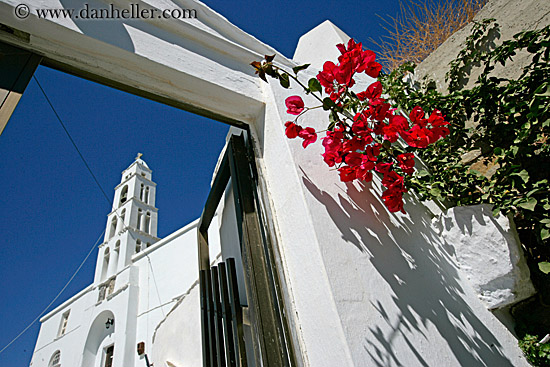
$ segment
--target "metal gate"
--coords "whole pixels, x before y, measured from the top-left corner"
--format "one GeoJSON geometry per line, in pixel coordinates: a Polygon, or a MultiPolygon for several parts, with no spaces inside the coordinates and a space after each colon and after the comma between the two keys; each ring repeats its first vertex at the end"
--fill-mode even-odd
{"type": "Polygon", "coordinates": [[[287,323],[284,316],[283,305],[278,276],[273,259],[273,251],[260,211],[260,202],[257,191],[258,180],[253,151],[243,135],[232,135],[216,175],[199,223],[198,237],[199,257],[203,366],[207,367],[238,366],[252,366],[279,367],[296,365],[287,323]],[[229,258],[211,267],[208,245],[208,229],[230,179],[233,189],[240,250],[243,269],[236,268],[234,259],[229,258]],[[237,274],[239,270],[243,272],[247,300],[239,300],[237,285],[237,274]],[[252,337],[245,338],[243,330],[245,324],[250,327],[252,337]]]}

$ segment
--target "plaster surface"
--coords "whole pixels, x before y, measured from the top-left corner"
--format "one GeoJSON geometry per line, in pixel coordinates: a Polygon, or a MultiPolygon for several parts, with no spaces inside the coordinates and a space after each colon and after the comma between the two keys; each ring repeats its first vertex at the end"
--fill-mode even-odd
{"type": "MultiPolygon", "coordinates": [[[[52,63],[146,96],[151,96],[192,111],[233,123],[237,121],[250,125],[260,175],[265,186],[265,201],[270,204],[269,220],[273,225],[276,250],[283,279],[284,306],[293,337],[292,341],[301,366],[527,366],[513,336],[486,308],[454,256],[454,249],[442,240],[433,224],[431,212],[412,195],[406,195],[406,214],[390,214],[380,200],[381,182],[345,184],[321,162],[321,144],[314,144],[303,150],[300,142],[287,139],[284,134],[284,122],[289,119],[283,102],[291,94],[301,95],[309,106],[315,101],[297,89],[285,90],[275,83],[265,84],[255,77],[248,63],[272,49],[244,33],[202,4],[196,3],[208,20],[199,25],[179,22],[115,22],[108,32],[99,26],[90,28],[76,22],[39,20],[34,16],[21,23],[9,16],[17,2],[13,0],[0,0],[0,22],[29,34],[28,42],[2,33],[0,39],[44,55],[52,63]]],[[[152,274],[146,267],[157,258],[152,254],[131,259],[135,263],[116,276],[124,280],[116,296],[80,317],[83,323],[71,326],[72,334],[85,336],[98,311],[113,310],[117,330],[128,330],[139,338],[153,332],[151,326],[160,323],[165,312],[164,328],[171,327],[197,331],[192,323],[184,328],[185,317],[165,303],[193,290],[182,289],[180,293],[142,292],[150,300],[146,311],[137,291],[152,274]],[[121,302],[130,312],[119,311],[116,302],[121,302]],[[145,334],[140,334],[140,328],[149,328],[145,334]],[[144,322],[148,316],[157,319],[144,322]]],[[[327,115],[319,109],[305,115],[301,124],[321,130],[326,127],[327,115]]],[[[169,259],[158,259],[159,264],[173,271],[181,267],[167,245],[159,247],[157,251],[165,251],[169,259]]],[[[174,346],[156,344],[164,340],[159,327],[154,349],[176,354],[174,346]]],[[[135,341],[129,337],[123,344],[138,364],[143,364],[135,354],[135,341]]],[[[48,354],[54,350],[47,336],[39,340],[38,348],[48,354]]],[[[192,309],[192,296],[186,296],[178,307],[192,309]]],[[[73,6],[76,2],[51,0],[48,5],[73,6]]],[[[292,66],[296,63],[277,54],[280,65],[292,66]]],[[[166,6],[166,1],[150,0],[146,4],[158,7],[166,6]]],[[[181,260],[190,266],[196,266],[196,255],[181,260]]],[[[365,88],[370,81],[365,77],[357,83],[357,88],[365,88]]],[[[45,1],[28,1],[32,7],[44,6],[45,1]]],[[[318,72],[313,68],[302,74],[306,78],[318,72]]],[[[79,298],[88,305],[96,302],[83,296],[79,298]]],[[[166,364],[159,353],[156,365],[166,364]]],[[[165,357],[181,361],[180,354],[165,357]]],[[[47,317],[55,321],[55,311],[47,317]]],[[[70,345],[68,334],[62,339],[70,345]]],[[[311,60],[318,65],[322,60],[311,60]]]]}

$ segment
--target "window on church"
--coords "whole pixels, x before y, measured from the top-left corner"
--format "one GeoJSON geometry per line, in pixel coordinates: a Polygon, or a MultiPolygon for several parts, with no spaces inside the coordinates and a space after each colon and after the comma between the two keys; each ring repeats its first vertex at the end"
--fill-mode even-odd
{"type": "Polygon", "coordinates": [[[124,228],[125,220],[126,209],[123,209],[120,216],[122,228],[124,228]]]}
{"type": "Polygon", "coordinates": [[[144,185],[142,182],[140,192],[140,200],[143,201],[144,195],[144,185]]]}
{"type": "Polygon", "coordinates": [[[149,187],[146,187],[145,190],[145,196],[144,201],[147,205],[149,202],[149,187]]]}
{"type": "Polygon", "coordinates": [[[69,310],[64,313],[63,313],[59,329],[58,333],[58,337],[59,337],[65,334],[67,328],[69,313],[70,315],[70,310],[69,310]]]}
{"type": "Polygon", "coordinates": [[[110,253],[109,247],[106,247],[104,251],[103,266],[101,274],[101,280],[103,280],[106,278],[109,265],[110,253]]]}
{"type": "Polygon", "coordinates": [[[152,245],[149,243],[147,243],[146,246],[148,248],[152,245]]]}
{"type": "Polygon", "coordinates": [[[141,225],[143,213],[142,214],[142,209],[138,209],[137,226],[137,230],[141,230],[141,225]]]}
{"type": "Polygon", "coordinates": [[[128,185],[125,185],[122,190],[121,193],[120,202],[119,206],[126,202],[128,198],[128,185]]]}
{"type": "Polygon", "coordinates": [[[105,358],[104,367],[112,367],[113,365],[114,346],[113,344],[105,349],[105,358]]]}
{"type": "Polygon", "coordinates": [[[60,361],[60,352],[59,350],[55,352],[54,353],[52,356],[48,365],[48,367],[59,367],[61,366],[60,361]]]}
{"type": "Polygon", "coordinates": [[[141,240],[138,239],[136,242],[135,252],[138,253],[141,251],[141,240]]]}
{"type": "Polygon", "coordinates": [[[144,232],[149,233],[151,232],[150,229],[151,216],[150,212],[147,212],[146,216],[144,232]]]}
{"type": "Polygon", "coordinates": [[[118,254],[120,251],[120,240],[118,240],[115,245],[114,251],[118,254]]]}
{"type": "Polygon", "coordinates": [[[112,218],[110,231],[109,235],[109,239],[110,239],[115,235],[117,227],[117,217],[115,216],[112,218]]]}

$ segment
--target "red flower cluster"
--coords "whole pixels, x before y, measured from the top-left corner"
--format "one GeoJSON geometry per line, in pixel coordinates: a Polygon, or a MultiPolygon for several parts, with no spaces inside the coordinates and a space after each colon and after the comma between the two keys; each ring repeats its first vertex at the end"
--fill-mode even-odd
{"type": "Polygon", "coordinates": [[[404,175],[412,175],[414,171],[414,156],[412,152],[393,155],[392,150],[383,148],[388,147],[401,136],[410,147],[424,148],[428,145],[449,134],[447,123],[440,112],[435,110],[428,120],[424,118],[424,113],[420,107],[416,107],[410,115],[410,119],[413,124],[411,128],[408,121],[404,116],[395,114],[388,103],[380,97],[381,93],[381,82],[374,82],[361,96],[365,102],[363,110],[355,115],[353,123],[349,126],[344,123],[339,124],[322,139],[325,151],[322,155],[326,164],[330,167],[337,165],[341,181],[347,182],[359,179],[367,182],[372,180],[372,169],[383,175],[382,185],[387,188],[381,196],[390,212],[404,211],[402,194],[407,191],[404,184],[404,175]],[[394,163],[403,174],[398,174],[394,169],[394,163]],[[385,150],[384,159],[380,159],[380,152],[385,150]]]}
{"type": "Polygon", "coordinates": [[[430,117],[427,119],[424,118],[424,111],[418,106],[411,111],[410,116],[411,121],[415,124],[413,126],[409,131],[404,131],[401,135],[408,145],[418,148],[424,148],[450,133],[449,129],[445,126],[450,124],[444,120],[444,117],[439,110],[434,110],[430,117]]]}
{"type": "Polygon", "coordinates": [[[376,54],[369,50],[362,50],[362,43],[356,44],[354,40],[350,38],[347,47],[342,44],[338,44],[337,47],[341,54],[338,59],[339,63],[336,65],[330,61],[324,62],[323,69],[317,76],[318,80],[332,100],[336,102],[345,92],[355,84],[353,77],[354,74],[364,72],[373,78],[377,78],[382,68],[380,64],[375,61],[376,54]]]}
{"type": "MultiPolygon", "coordinates": [[[[449,134],[448,123],[440,111],[434,110],[427,119],[421,107],[415,107],[407,118],[397,113],[382,96],[382,84],[378,81],[374,82],[363,92],[355,94],[349,90],[355,83],[353,78],[354,74],[364,72],[375,79],[381,71],[381,65],[375,61],[375,54],[368,50],[364,51],[361,44],[350,40],[346,46],[342,44],[336,45],[341,53],[337,65],[327,60],[316,78],[334,103],[333,114],[341,113],[345,116],[331,125],[322,139],[324,149],[323,158],[328,167],[337,167],[341,181],[348,182],[355,180],[371,181],[373,177],[373,170],[382,175],[382,185],[386,188],[381,197],[390,212],[403,212],[403,193],[407,192],[405,178],[413,174],[415,162],[413,153],[391,147],[401,137],[411,148],[424,148],[449,134]],[[352,122],[348,117],[352,110],[354,115],[352,122]]],[[[318,139],[314,129],[310,127],[303,128],[292,121],[287,121],[285,132],[288,138],[302,137],[304,148],[318,139]]],[[[289,114],[300,115],[306,108],[302,99],[298,96],[290,96],[285,102],[289,114]]]]}
{"type": "Polygon", "coordinates": [[[291,121],[285,123],[286,130],[285,131],[286,136],[291,139],[298,137],[304,139],[302,144],[305,149],[309,144],[314,143],[317,139],[317,135],[314,129],[310,127],[303,128],[291,121]]]}
{"type": "Polygon", "coordinates": [[[305,105],[301,97],[297,96],[292,96],[287,98],[285,102],[287,109],[287,113],[295,115],[299,115],[303,111],[305,107],[304,108],[305,105]]]}

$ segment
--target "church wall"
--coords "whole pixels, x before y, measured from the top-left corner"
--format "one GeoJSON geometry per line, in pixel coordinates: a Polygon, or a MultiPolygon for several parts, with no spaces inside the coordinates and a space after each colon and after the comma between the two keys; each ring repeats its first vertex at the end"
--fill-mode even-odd
{"type": "MultiPolygon", "coordinates": [[[[198,258],[196,221],[191,223],[160,241],[147,250],[135,255],[133,259],[135,266],[139,268],[140,277],[139,282],[140,294],[137,323],[137,342],[145,341],[146,351],[150,357],[152,350],[152,337],[158,325],[174,307],[182,295],[190,291],[196,284],[198,280],[198,258]]],[[[219,236],[215,227],[209,234],[212,245],[214,259],[219,252],[219,236]]],[[[195,346],[200,348],[200,333],[198,337],[199,344],[195,346]]]]}
{"type": "Polygon", "coordinates": [[[161,323],[154,335],[154,343],[152,347],[152,360],[156,366],[161,365],[165,365],[169,362],[176,366],[202,366],[201,318],[200,311],[199,287],[197,283],[184,296],[161,323]]]}
{"type": "Polygon", "coordinates": [[[62,363],[77,365],[79,360],[87,333],[86,322],[91,317],[91,311],[88,306],[93,296],[92,287],[90,286],[45,316],[41,320],[41,326],[31,364],[34,367],[48,366],[51,357],[55,351],[60,350],[62,363]],[[62,315],[69,310],[69,315],[66,330],[63,336],[58,336],[62,319],[62,315]]]}

